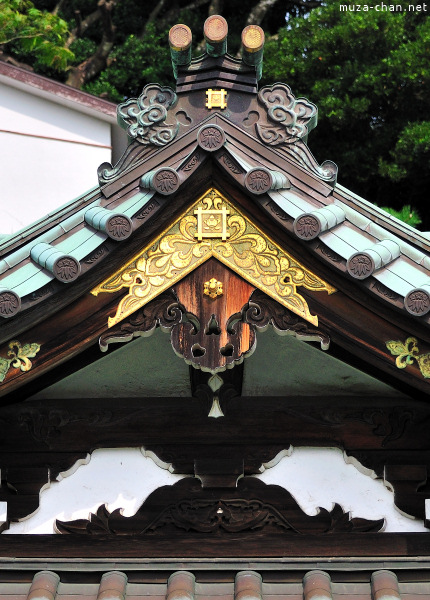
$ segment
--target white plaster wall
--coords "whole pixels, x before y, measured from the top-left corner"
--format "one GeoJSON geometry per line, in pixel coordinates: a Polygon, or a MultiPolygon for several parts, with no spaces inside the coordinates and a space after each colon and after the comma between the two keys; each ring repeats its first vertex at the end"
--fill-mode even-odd
{"type": "MultiPolygon", "coordinates": [[[[132,516],[152,491],[163,485],[172,485],[182,477],[160,467],[150,458],[143,455],[140,449],[102,449],[94,451],[88,464],[75,467],[58,482],[42,492],[39,510],[33,515],[19,523],[15,523],[3,534],[34,533],[53,533],[55,518],[65,521],[86,518],[102,504],[107,503],[109,511],[122,507],[124,516],[132,516]]],[[[341,451],[334,448],[298,448],[291,455],[283,458],[274,466],[265,470],[258,478],[268,484],[281,485],[289,491],[307,514],[315,515],[319,506],[330,510],[336,501],[354,517],[373,519],[385,518],[387,523],[385,531],[426,531],[422,521],[414,520],[403,515],[394,508],[392,492],[385,488],[382,482],[359,470],[351,464],[346,464],[341,451]]]]}
{"type": "Polygon", "coordinates": [[[33,534],[54,533],[54,519],[66,521],[87,518],[91,512],[95,512],[100,505],[106,502],[109,512],[122,507],[124,516],[132,516],[151,492],[163,485],[172,485],[182,478],[157,465],[150,457],[144,456],[140,448],[127,448],[125,449],[100,449],[93,452],[88,463],[75,466],[70,475],[64,474],[60,481],[52,483],[50,487],[41,492],[40,507],[33,515],[21,522],[12,524],[5,534],[29,533],[33,534]]]}
{"type": "Polygon", "coordinates": [[[111,136],[109,123],[0,83],[0,178],[2,183],[0,195],[0,234],[11,234],[34,222],[93,187],[97,185],[97,168],[102,162],[111,161],[111,136]]]}
{"type": "Polygon", "coordinates": [[[310,515],[315,515],[319,506],[331,511],[334,503],[340,504],[345,511],[351,511],[351,517],[359,517],[373,520],[386,518],[385,532],[428,532],[422,521],[404,515],[397,510],[394,504],[392,491],[386,488],[380,479],[375,479],[371,472],[354,461],[359,468],[345,462],[343,452],[336,448],[295,448],[290,456],[283,457],[275,466],[267,469],[257,477],[268,484],[277,484],[288,490],[306,513],[310,515]]]}

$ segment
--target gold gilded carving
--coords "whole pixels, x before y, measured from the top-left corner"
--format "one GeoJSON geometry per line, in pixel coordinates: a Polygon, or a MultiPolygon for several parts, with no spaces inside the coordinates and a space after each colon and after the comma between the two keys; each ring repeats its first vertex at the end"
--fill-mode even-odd
{"type": "Polygon", "coordinates": [[[115,316],[107,321],[110,328],[173,285],[198,266],[213,256],[253,285],[260,289],[296,314],[317,326],[318,316],[311,315],[306,301],[296,290],[300,286],[313,291],[325,291],[330,294],[337,290],[308,270],[262,232],[214,189],[211,189],[155,240],[119,271],[91,291],[95,295],[104,292],[114,292],[126,287],[130,291],[120,302],[115,316]],[[226,239],[202,236],[202,241],[197,241],[198,231],[198,214],[214,206],[226,215],[226,239]]]}
{"type": "Polygon", "coordinates": [[[419,354],[418,341],[415,337],[409,337],[404,343],[400,341],[392,341],[386,342],[386,346],[390,350],[391,354],[397,357],[395,363],[398,368],[405,368],[406,366],[411,365],[416,361],[421,372],[424,378],[430,378],[430,353],[419,354]]]}
{"type": "Polygon", "coordinates": [[[224,109],[227,108],[226,97],[227,93],[225,89],[217,90],[208,89],[206,92],[207,99],[206,104],[207,109],[218,108],[224,109]]]}
{"type": "Polygon", "coordinates": [[[215,278],[211,278],[210,280],[204,283],[204,294],[209,296],[214,299],[218,297],[219,296],[223,295],[223,284],[215,278]]]}
{"type": "Polygon", "coordinates": [[[19,369],[24,372],[29,371],[32,367],[32,362],[28,359],[34,358],[40,349],[40,344],[34,343],[21,345],[20,341],[11,341],[8,346],[9,348],[7,354],[9,358],[0,357],[0,383],[3,382],[10,368],[14,368],[19,369]]]}

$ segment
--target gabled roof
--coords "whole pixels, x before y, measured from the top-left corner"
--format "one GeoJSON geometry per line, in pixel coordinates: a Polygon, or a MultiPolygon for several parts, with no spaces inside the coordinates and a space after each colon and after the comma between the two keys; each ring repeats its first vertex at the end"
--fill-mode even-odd
{"type": "MultiPolygon", "coordinates": [[[[413,364],[419,389],[426,390],[428,372],[424,359],[430,321],[430,243],[425,236],[337,184],[337,167],[331,160],[318,164],[307,145],[308,132],[317,124],[317,107],[304,98],[295,98],[289,86],[279,83],[264,87],[257,93],[258,64],[251,66],[249,57],[241,61],[222,53],[179,64],[176,91],[154,84],[147,85],[138,99],[130,99],[118,106],[118,123],[127,130],[131,143],[117,165],[104,164],[99,167],[99,186],[0,245],[0,315],[4,318],[0,330],[1,341],[6,342],[48,318],[95,287],[143,248],[181,210],[214,184],[225,194],[231,194],[244,210],[259,216],[278,241],[290,247],[316,268],[350,299],[350,310],[356,303],[404,332],[397,347],[385,345],[396,340],[392,331],[381,340],[383,350],[374,348],[378,358],[398,378],[408,380],[407,372],[398,368],[413,364]],[[394,360],[387,349],[402,363],[393,368],[394,360]],[[215,89],[222,84],[225,91],[215,89]]],[[[352,318],[345,327],[351,348],[356,336],[352,318]]],[[[334,300],[331,325],[336,327],[335,304],[334,300]]],[[[362,332],[368,324],[361,322],[357,326],[362,332]]],[[[318,310],[327,310],[327,303],[321,303],[318,310]]]]}

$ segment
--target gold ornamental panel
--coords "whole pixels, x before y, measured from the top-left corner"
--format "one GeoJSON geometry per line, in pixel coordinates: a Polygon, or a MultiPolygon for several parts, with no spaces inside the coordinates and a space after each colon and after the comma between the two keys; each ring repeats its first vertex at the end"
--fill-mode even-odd
{"type": "Polygon", "coordinates": [[[149,245],[111,277],[92,290],[94,295],[105,292],[115,292],[123,288],[128,288],[128,292],[119,303],[115,316],[109,319],[109,328],[121,321],[170,287],[211,257],[216,258],[239,275],[293,312],[314,325],[318,325],[318,317],[311,314],[306,301],[296,290],[300,287],[314,291],[324,291],[330,294],[337,290],[307,269],[266,235],[215,189],[211,189],[193,205],[149,245]],[[211,237],[201,236],[201,215],[206,215],[209,219],[211,214],[225,218],[225,226],[213,227],[211,237]]]}

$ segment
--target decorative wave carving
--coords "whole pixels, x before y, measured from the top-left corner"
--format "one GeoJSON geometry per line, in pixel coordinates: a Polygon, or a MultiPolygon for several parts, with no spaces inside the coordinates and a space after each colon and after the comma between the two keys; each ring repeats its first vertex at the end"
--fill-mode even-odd
{"type": "Polygon", "coordinates": [[[256,532],[269,535],[328,534],[336,532],[378,532],[384,525],[384,519],[374,521],[358,518],[351,519],[349,513],[336,503],[331,511],[321,508],[316,516],[309,516],[304,513],[289,492],[279,486],[266,484],[257,479],[247,477],[239,480],[236,488],[229,490],[203,488],[199,480],[187,477],[172,486],[164,486],[158,489],[149,496],[133,517],[123,517],[120,508],[110,513],[104,505],[100,506],[95,514],[91,514],[89,520],[81,519],[68,522],[56,521],[56,532],[64,534],[96,534],[140,535],[160,539],[171,539],[184,536],[184,530],[188,536],[202,538],[206,535],[215,535],[227,538],[237,533],[252,535],[256,532]]]}

